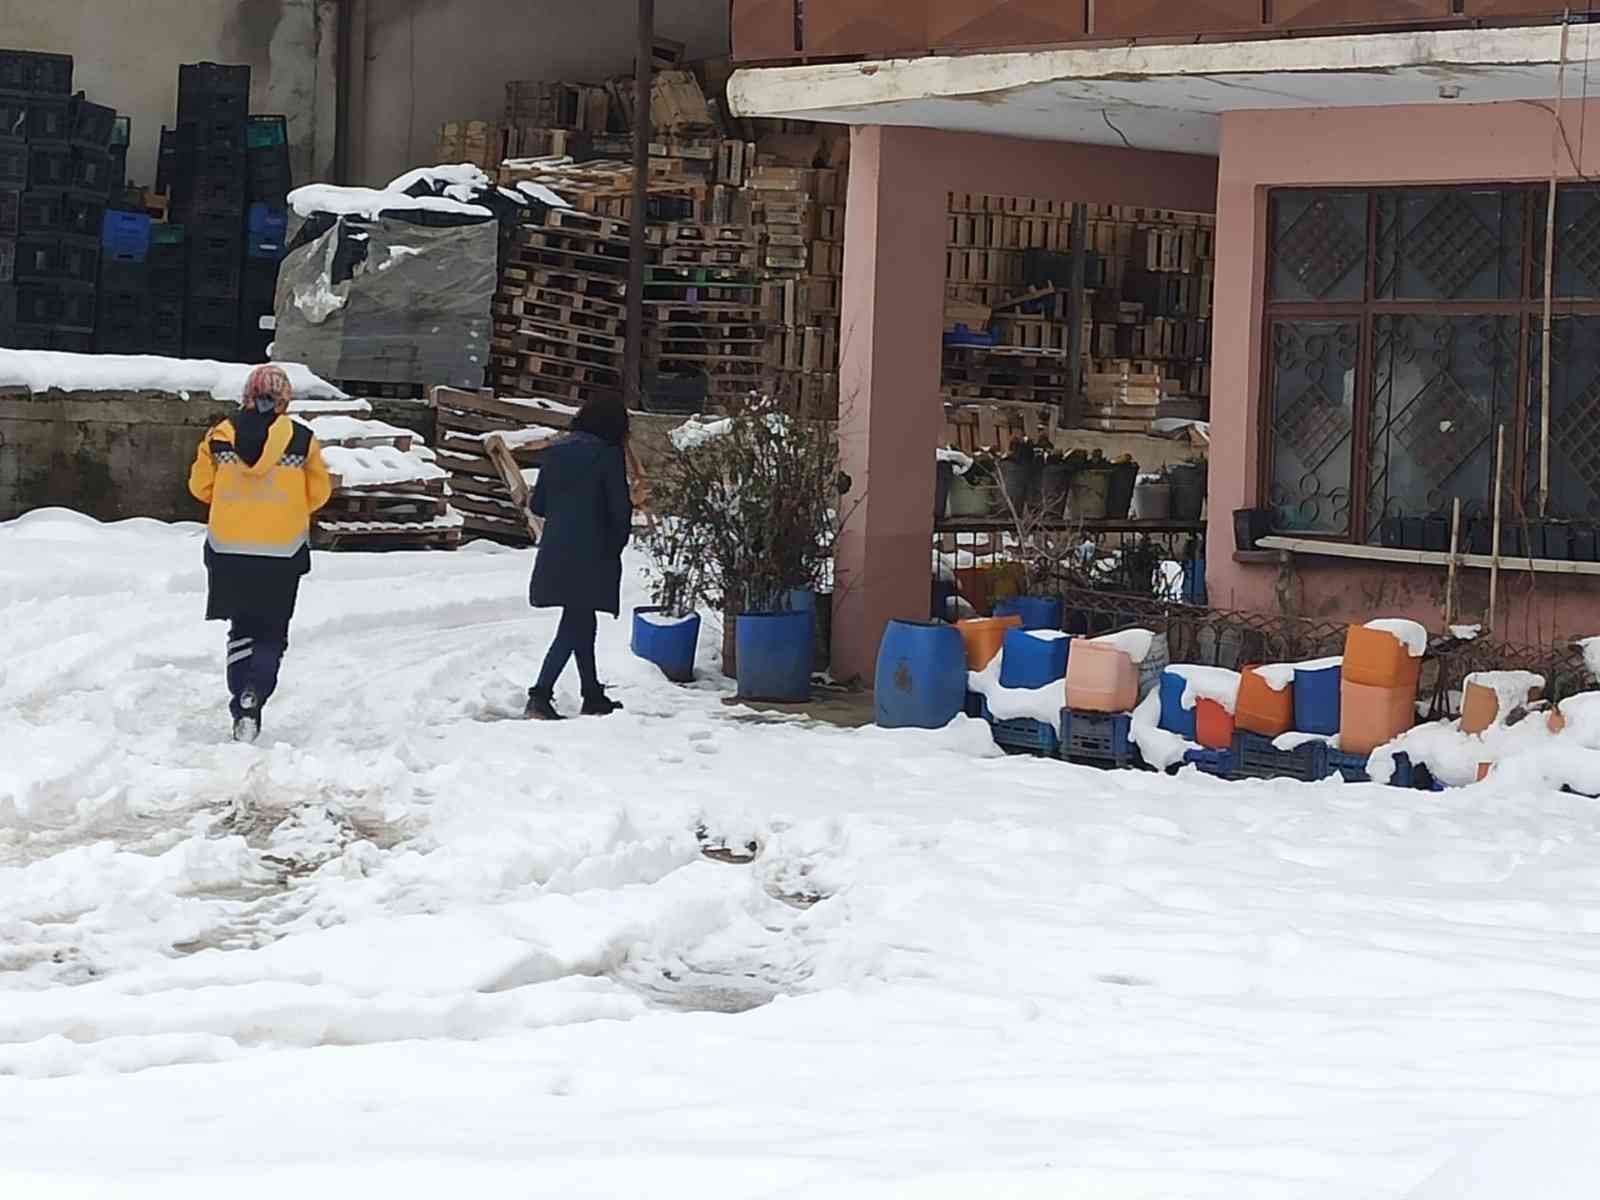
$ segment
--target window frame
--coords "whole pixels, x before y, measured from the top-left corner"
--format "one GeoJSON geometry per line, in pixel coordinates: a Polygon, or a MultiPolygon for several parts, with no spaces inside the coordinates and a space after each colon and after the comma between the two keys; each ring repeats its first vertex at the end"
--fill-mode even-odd
{"type": "MultiPolygon", "coordinates": [[[[1505,181],[1405,186],[1270,187],[1266,189],[1264,270],[1262,279],[1258,405],[1259,466],[1256,483],[1257,507],[1270,507],[1276,459],[1273,413],[1277,375],[1274,328],[1280,322],[1335,321],[1355,324],[1358,330],[1349,471],[1350,515],[1345,533],[1297,530],[1294,537],[1366,546],[1377,541],[1368,519],[1376,352],[1374,331],[1377,318],[1391,315],[1466,318],[1486,316],[1515,318],[1517,349],[1511,410],[1501,418],[1508,424],[1503,488],[1510,503],[1506,515],[1515,517],[1528,493],[1529,418],[1535,371],[1539,368],[1538,329],[1544,310],[1542,256],[1548,184],[1505,181]],[[1453,192],[1521,193],[1521,296],[1488,300],[1384,299],[1376,296],[1380,251],[1378,210],[1381,197],[1453,192]],[[1279,196],[1363,194],[1366,214],[1364,276],[1359,300],[1279,300],[1273,298],[1279,239],[1274,218],[1279,196]]],[[[1593,299],[1555,296],[1552,317],[1600,317],[1600,284],[1593,299]]],[[[1559,224],[1554,258],[1559,269],[1562,251],[1559,224]]],[[[1493,483],[1483,502],[1492,502],[1493,483]]],[[[1594,186],[1574,182],[1572,189],[1594,186]]]]}

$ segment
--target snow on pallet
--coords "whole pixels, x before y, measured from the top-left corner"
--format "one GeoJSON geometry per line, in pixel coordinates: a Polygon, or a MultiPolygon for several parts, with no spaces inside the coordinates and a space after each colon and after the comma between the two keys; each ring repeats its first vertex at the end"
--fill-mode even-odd
{"type": "Polygon", "coordinates": [[[453,506],[447,471],[438,465],[436,453],[413,431],[374,420],[338,413],[309,418],[309,423],[322,445],[335,490],[329,504],[318,514],[313,529],[313,542],[318,548],[376,550],[440,548],[453,549],[460,544],[464,523],[461,513],[453,506]]]}

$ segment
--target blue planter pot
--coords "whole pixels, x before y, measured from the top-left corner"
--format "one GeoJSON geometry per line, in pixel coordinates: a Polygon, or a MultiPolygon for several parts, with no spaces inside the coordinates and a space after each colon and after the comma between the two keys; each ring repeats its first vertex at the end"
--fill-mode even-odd
{"type": "Polygon", "coordinates": [[[1016,597],[995,603],[993,611],[994,617],[1018,616],[1023,620],[1022,628],[1026,630],[1057,630],[1062,627],[1063,605],[1059,597],[1016,597]]]}
{"type": "Polygon", "coordinates": [[[738,693],[740,699],[786,703],[799,703],[810,699],[814,613],[800,611],[769,614],[746,614],[738,616],[736,630],[738,693]]]}
{"type": "Polygon", "coordinates": [[[937,729],[945,726],[964,710],[967,681],[965,644],[954,627],[944,623],[919,623],[895,620],[889,623],[880,646],[875,681],[876,722],[880,727],[937,729]]]}
{"type": "Polygon", "coordinates": [[[1043,641],[1025,629],[1013,629],[1006,632],[1003,647],[999,685],[1006,688],[1035,689],[1065,681],[1071,640],[1066,637],[1043,641]]]}
{"type": "Polygon", "coordinates": [[[641,607],[634,610],[631,645],[634,655],[658,666],[669,680],[679,683],[693,682],[694,666],[701,624],[700,616],[695,615],[679,623],[668,625],[653,624],[645,617],[665,611],[658,607],[641,607]]]}

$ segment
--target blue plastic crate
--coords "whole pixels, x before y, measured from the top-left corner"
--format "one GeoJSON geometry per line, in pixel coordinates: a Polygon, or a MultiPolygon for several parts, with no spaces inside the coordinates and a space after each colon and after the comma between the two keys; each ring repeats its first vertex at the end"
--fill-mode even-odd
{"type": "Polygon", "coordinates": [[[1234,753],[1230,750],[1208,749],[1199,749],[1186,752],[1184,761],[1197,767],[1201,772],[1221,778],[1230,778],[1235,774],[1236,763],[1234,753]]]}
{"type": "Polygon", "coordinates": [[[1019,718],[1007,720],[995,720],[985,701],[983,705],[983,716],[989,721],[993,738],[996,744],[1008,752],[1053,757],[1057,755],[1059,744],[1059,736],[1055,727],[1030,718],[1019,718]]]}
{"type": "Polygon", "coordinates": [[[1241,778],[1288,778],[1310,782],[1325,778],[1329,773],[1327,743],[1320,741],[1307,742],[1290,751],[1277,750],[1271,738],[1240,731],[1234,740],[1235,774],[1241,778]]]}
{"type": "Polygon", "coordinates": [[[286,207],[268,203],[256,203],[249,206],[247,228],[247,255],[252,258],[281,259],[284,255],[287,238],[288,215],[286,207]]]}
{"type": "Polygon", "coordinates": [[[103,217],[101,234],[102,252],[105,257],[120,262],[143,263],[146,259],[150,248],[152,220],[147,214],[108,210],[103,217]]]}
{"type": "Polygon", "coordinates": [[[1061,713],[1060,752],[1062,758],[1072,761],[1122,768],[1137,765],[1137,751],[1131,737],[1131,715],[1090,712],[1075,712],[1064,708],[1061,713]]]}
{"type": "MultiPolygon", "coordinates": [[[[1336,772],[1348,783],[1369,783],[1371,779],[1367,771],[1369,756],[1344,753],[1330,748],[1327,755],[1330,776],[1336,772]]],[[[1415,774],[1409,756],[1402,753],[1395,756],[1393,773],[1388,786],[1407,788],[1414,786],[1415,774]]]]}
{"type": "Polygon", "coordinates": [[[966,716],[976,719],[986,719],[986,708],[985,699],[981,693],[966,692],[965,702],[963,710],[966,716]]]}
{"type": "Polygon", "coordinates": [[[944,345],[954,347],[992,347],[998,344],[999,336],[997,332],[981,330],[973,330],[964,324],[958,323],[954,329],[945,333],[943,337],[944,345]]]}

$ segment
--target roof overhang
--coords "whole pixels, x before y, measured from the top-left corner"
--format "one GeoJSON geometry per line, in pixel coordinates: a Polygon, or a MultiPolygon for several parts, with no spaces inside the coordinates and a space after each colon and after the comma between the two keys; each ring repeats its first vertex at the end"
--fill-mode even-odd
{"type": "Polygon", "coordinates": [[[1179,45],[1146,45],[999,53],[739,70],[727,85],[730,104],[737,115],[801,119],[829,123],[897,125],[1211,155],[1218,153],[1221,114],[1229,111],[1546,100],[1556,95],[1565,60],[1565,94],[1572,99],[1600,87],[1600,35],[1588,24],[1570,27],[1564,58],[1562,26],[1393,33],[1179,45]]]}

